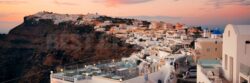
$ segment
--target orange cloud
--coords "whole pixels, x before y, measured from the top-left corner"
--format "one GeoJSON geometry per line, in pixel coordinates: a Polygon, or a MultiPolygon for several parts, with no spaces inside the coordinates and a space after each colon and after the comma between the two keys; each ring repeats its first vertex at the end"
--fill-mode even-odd
{"type": "Polygon", "coordinates": [[[109,6],[115,6],[119,4],[133,4],[142,3],[150,1],[153,1],[151,0],[96,0],[93,2],[98,2],[105,3],[109,6]]]}
{"type": "Polygon", "coordinates": [[[77,4],[69,2],[62,2],[57,0],[53,0],[55,1],[52,3],[59,5],[77,5],[77,4]]]}
{"type": "Polygon", "coordinates": [[[22,1],[10,0],[1,0],[0,3],[1,4],[17,4],[26,3],[26,1],[22,1]]]}

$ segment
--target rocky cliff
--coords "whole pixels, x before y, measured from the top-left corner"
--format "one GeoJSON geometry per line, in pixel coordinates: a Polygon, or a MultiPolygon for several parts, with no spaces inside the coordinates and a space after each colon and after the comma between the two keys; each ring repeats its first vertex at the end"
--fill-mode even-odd
{"type": "MultiPolygon", "coordinates": [[[[67,14],[56,14],[47,12],[45,13],[41,13],[24,17],[24,22],[13,29],[6,35],[1,35],[0,38],[0,82],[10,82],[14,83],[18,82],[23,83],[45,83],[49,82],[49,73],[51,70],[55,71],[59,68],[67,64],[73,64],[91,62],[96,62],[100,60],[113,59],[119,59],[122,57],[128,57],[132,53],[140,50],[140,47],[133,45],[126,44],[124,41],[119,38],[106,34],[102,32],[96,32],[93,27],[98,23],[105,21],[105,18],[91,16],[92,20],[88,19],[87,15],[74,15],[73,17],[67,14]],[[60,17],[60,15],[64,16],[66,17],[60,17]]],[[[132,19],[119,19],[120,20],[116,22],[120,22],[129,23],[132,19]]],[[[109,20],[117,21],[117,19],[110,18],[109,16],[109,20]]]]}

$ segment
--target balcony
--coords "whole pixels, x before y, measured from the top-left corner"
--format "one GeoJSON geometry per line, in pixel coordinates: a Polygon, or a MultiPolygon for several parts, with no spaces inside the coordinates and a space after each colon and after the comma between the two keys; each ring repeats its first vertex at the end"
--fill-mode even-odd
{"type": "Polygon", "coordinates": [[[199,60],[197,67],[197,77],[198,81],[197,79],[198,82],[211,83],[223,83],[223,79],[221,75],[222,75],[222,71],[220,62],[216,60],[199,60]]]}
{"type": "Polygon", "coordinates": [[[246,65],[242,64],[240,64],[240,73],[245,74],[243,75],[249,76],[250,74],[250,67],[246,65]]]}
{"type": "Polygon", "coordinates": [[[246,65],[241,63],[240,66],[239,80],[239,83],[249,83],[250,79],[250,67],[246,65]]]}

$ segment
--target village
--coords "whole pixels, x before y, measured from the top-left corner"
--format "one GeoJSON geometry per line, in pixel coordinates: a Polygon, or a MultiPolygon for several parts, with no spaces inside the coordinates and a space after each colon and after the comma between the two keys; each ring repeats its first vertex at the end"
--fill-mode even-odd
{"type": "Polygon", "coordinates": [[[95,31],[105,33],[120,38],[130,44],[141,46],[142,50],[138,52],[131,54],[131,56],[126,58],[125,57],[120,60],[113,60],[100,61],[97,63],[80,64],[73,68],[63,68],[58,71],[51,71],[50,79],[52,83],[237,83],[235,82],[244,83],[248,83],[250,79],[249,76],[250,67],[248,66],[250,62],[245,59],[239,59],[238,54],[243,54],[240,56],[249,57],[248,51],[249,35],[245,30],[249,30],[246,25],[227,25],[224,31],[218,28],[213,28],[191,27],[184,24],[178,23],[174,25],[170,23],[152,21],[147,27],[141,20],[134,20],[132,24],[126,24],[112,23],[112,21],[104,21],[103,23],[99,23],[94,27],[95,31]],[[233,46],[237,49],[225,49],[230,48],[233,46]],[[237,48],[237,45],[242,46],[237,48]],[[107,27],[111,27],[108,30],[107,27]],[[245,43],[240,43],[242,41],[245,43]]]}

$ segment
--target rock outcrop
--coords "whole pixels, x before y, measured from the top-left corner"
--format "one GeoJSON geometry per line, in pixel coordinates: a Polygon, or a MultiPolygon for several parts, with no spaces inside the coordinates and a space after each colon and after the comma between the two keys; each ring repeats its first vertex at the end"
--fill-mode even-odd
{"type": "MultiPolygon", "coordinates": [[[[34,83],[45,83],[49,82],[49,73],[51,70],[56,71],[56,69],[63,66],[67,64],[73,64],[91,62],[96,62],[100,60],[115,59],[121,59],[121,57],[128,57],[132,53],[140,50],[139,46],[127,44],[119,38],[106,34],[102,32],[96,32],[94,29],[95,24],[98,18],[98,16],[87,22],[85,21],[80,23],[79,25],[79,21],[87,15],[78,15],[82,17],[80,17],[76,20],[73,21],[69,20],[62,21],[57,19],[57,23],[55,23],[56,16],[49,18],[44,19],[36,15],[32,15],[24,18],[24,22],[13,29],[6,35],[1,35],[0,40],[0,74],[0,82],[6,81],[9,82],[34,83]]],[[[118,19],[122,22],[128,22],[131,20],[125,19],[118,19]]],[[[54,14],[48,12],[45,14],[54,14]]],[[[39,15],[43,16],[41,13],[39,15]]],[[[68,14],[64,16],[69,16],[68,14]]]]}

